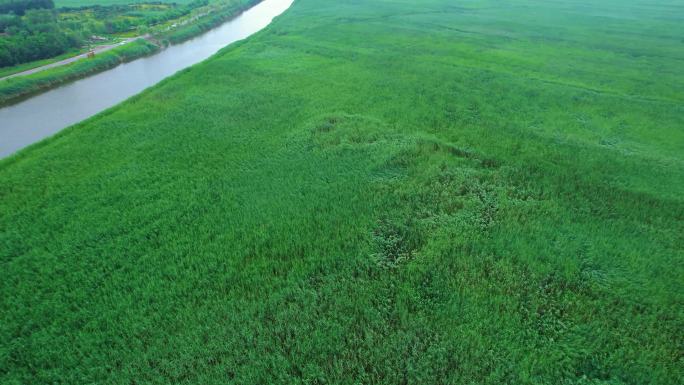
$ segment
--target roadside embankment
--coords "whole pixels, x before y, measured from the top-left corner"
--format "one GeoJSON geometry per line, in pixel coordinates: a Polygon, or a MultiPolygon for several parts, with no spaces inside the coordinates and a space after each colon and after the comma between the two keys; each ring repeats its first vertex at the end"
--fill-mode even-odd
{"type": "Polygon", "coordinates": [[[47,90],[68,82],[94,74],[114,67],[120,64],[154,53],[161,48],[146,39],[140,39],[97,55],[92,58],[79,60],[67,65],[62,66],[25,76],[12,78],[0,82],[0,105],[6,105],[30,96],[47,90]]]}
{"type": "Polygon", "coordinates": [[[247,0],[236,6],[228,7],[223,8],[198,19],[193,22],[170,31],[154,37],[169,44],[177,44],[202,34],[237,16],[241,13],[259,3],[262,0],[247,0]]]}

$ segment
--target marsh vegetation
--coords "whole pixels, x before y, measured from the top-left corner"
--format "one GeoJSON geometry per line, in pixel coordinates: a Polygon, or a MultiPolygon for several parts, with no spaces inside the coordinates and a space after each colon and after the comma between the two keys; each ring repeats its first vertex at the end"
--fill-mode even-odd
{"type": "Polygon", "coordinates": [[[372,1],[300,0],[262,32],[169,79],[122,104],[0,162],[0,383],[400,384],[679,384],[683,376],[684,319],[684,73],[684,9],[675,1],[620,0],[553,2],[536,0],[492,1],[372,1]]]}

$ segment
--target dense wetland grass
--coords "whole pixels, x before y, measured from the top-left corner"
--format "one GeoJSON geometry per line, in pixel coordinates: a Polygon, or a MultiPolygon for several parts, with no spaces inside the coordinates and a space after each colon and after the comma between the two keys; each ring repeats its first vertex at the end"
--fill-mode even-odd
{"type": "Polygon", "coordinates": [[[676,1],[379,1],[299,0],[267,29],[114,108],[0,162],[0,383],[374,384],[680,384],[684,374],[684,224],[684,8],[676,1]]]}

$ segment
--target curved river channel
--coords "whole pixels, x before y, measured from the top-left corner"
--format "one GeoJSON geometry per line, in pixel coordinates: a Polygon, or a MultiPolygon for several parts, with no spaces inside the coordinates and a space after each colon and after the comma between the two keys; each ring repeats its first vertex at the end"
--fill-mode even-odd
{"type": "Polygon", "coordinates": [[[228,44],[245,38],[264,28],[277,16],[284,12],[292,4],[293,0],[265,0],[235,18],[204,34],[180,44],[171,46],[152,56],[135,60],[98,74],[64,85],[10,106],[0,108],[0,158],[5,157],[29,145],[115,105],[185,68],[197,63],[209,57],[228,44]]]}

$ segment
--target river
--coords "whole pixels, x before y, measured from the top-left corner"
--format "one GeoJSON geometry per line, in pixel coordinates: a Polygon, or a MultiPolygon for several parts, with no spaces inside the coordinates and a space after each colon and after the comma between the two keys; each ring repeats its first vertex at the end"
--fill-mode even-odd
{"type": "Polygon", "coordinates": [[[119,103],[181,70],[206,59],[228,44],[245,38],[266,27],[272,19],[288,9],[294,0],[265,0],[235,18],[204,34],[180,44],[171,46],[154,55],[123,64],[111,69],[48,91],[12,105],[0,108],[0,158],[5,157],[29,145],[54,134],[65,128],[81,121],[119,103]]]}

